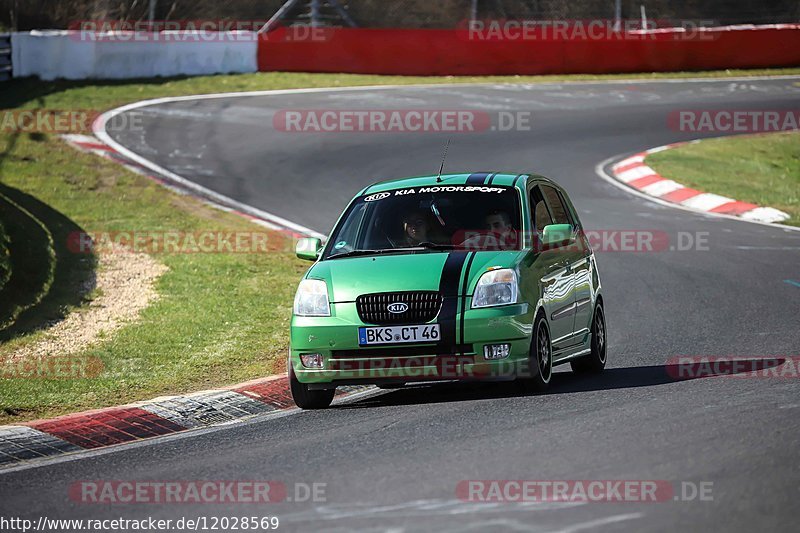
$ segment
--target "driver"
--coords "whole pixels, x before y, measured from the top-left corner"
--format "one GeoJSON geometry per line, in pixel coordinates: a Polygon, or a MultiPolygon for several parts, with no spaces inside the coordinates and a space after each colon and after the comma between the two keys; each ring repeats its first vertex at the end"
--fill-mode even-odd
{"type": "Polygon", "coordinates": [[[412,211],[402,218],[404,232],[403,237],[404,241],[404,245],[411,247],[419,245],[420,243],[428,241],[429,225],[426,215],[420,211],[412,211]]]}

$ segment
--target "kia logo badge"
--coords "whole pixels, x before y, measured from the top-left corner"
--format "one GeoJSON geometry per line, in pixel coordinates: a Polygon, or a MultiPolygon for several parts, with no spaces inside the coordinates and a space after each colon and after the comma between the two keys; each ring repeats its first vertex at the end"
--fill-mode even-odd
{"type": "Polygon", "coordinates": [[[407,311],[409,307],[406,303],[399,302],[397,303],[388,304],[387,309],[391,314],[399,314],[403,313],[407,311]]]}
{"type": "Polygon", "coordinates": [[[383,192],[385,193],[380,193],[371,195],[364,198],[365,203],[366,202],[371,202],[381,200],[389,197],[391,194],[387,192],[383,192]]]}

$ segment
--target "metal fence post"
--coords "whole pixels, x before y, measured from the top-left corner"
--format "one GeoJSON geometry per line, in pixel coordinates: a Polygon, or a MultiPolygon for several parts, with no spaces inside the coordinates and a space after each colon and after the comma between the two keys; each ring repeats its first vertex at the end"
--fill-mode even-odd
{"type": "Polygon", "coordinates": [[[299,0],[287,0],[282,6],[270,19],[259,31],[258,33],[265,33],[270,31],[279,25],[282,18],[289,13],[290,10],[297,4],[299,0]]]}
{"type": "Polygon", "coordinates": [[[5,81],[10,80],[13,74],[11,34],[0,34],[0,81],[5,81]]]}
{"type": "Polygon", "coordinates": [[[312,27],[316,27],[321,26],[321,17],[320,19],[321,11],[321,0],[311,0],[310,9],[311,10],[310,17],[310,22],[312,27]]]}

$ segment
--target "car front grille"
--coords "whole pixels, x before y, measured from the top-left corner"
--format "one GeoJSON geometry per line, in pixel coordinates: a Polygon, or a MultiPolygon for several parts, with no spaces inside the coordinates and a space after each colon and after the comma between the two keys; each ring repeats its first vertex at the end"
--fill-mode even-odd
{"type": "Polygon", "coordinates": [[[442,296],[437,292],[429,291],[382,293],[362,295],[357,298],[356,303],[358,313],[360,318],[364,323],[382,325],[423,324],[431,321],[437,316],[442,305],[442,296]],[[407,304],[407,310],[399,313],[391,313],[388,308],[393,304],[407,304]]]}

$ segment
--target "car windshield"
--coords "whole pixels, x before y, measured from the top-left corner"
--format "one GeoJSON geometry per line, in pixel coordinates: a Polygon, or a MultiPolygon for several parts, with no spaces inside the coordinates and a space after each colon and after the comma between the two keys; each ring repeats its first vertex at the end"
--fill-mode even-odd
{"type": "Polygon", "coordinates": [[[520,212],[519,196],[514,188],[493,186],[443,186],[438,185],[395,190],[363,196],[353,202],[334,231],[322,259],[361,255],[396,253],[407,251],[420,252],[446,250],[519,250],[520,212]]]}

